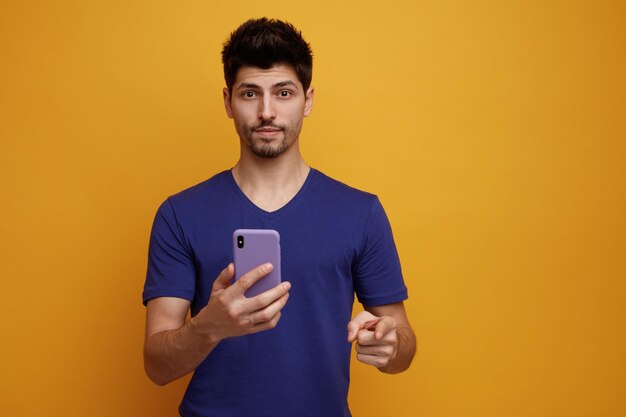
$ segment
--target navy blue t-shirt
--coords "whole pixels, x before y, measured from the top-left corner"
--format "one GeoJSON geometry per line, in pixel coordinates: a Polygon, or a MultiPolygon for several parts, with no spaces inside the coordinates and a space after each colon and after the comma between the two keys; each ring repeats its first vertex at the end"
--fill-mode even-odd
{"type": "Polygon", "coordinates": [[[182,416],[250,416],[329,417],[350,416],[347,402],[351,345],[347,341],[347,324],[351,318],[354,296],[367,307],[405,301],[407,294],[389,222],[377,197],[349,187],[312,168],[303,186],[290,202],[274,212],[267,212],[254,205],[238,187],[230,170],[166,199],[157,212],[151,235],[147,277],[143,294],[144,303],[155,297],[180,297],[191,301],[191,314],[195,315],[207,304],[214,280],[232,260],[232,234],[235,229],[274,229],[280,233],[282,279],[292,283],[289,299],[276,328],[255,334],[223,340],[196,369],[179,409],[182,416]]]}

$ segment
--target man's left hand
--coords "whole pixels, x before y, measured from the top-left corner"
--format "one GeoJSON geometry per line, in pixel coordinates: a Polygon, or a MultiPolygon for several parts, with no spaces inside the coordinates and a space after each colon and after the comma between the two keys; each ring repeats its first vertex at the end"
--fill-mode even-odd
{"type": "Polygon", "coordinates": [[[396,332],[397,324],[393,318],[388,316],[377,317],[366,311],[363,311],[354,317],[348,324],[348,343],[356,342],[357,360],[370,365],[380,368],[386,367],[388,363],[395,358],[398,346],[398,340],[396,332]]]}

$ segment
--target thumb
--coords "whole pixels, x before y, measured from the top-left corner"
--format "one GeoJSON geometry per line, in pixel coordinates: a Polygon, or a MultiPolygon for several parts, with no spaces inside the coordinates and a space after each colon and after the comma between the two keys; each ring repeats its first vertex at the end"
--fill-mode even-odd
{"type": "Polygon", "coordinates": [[[222,290],[228,288],[231,284],[232,279],[234,275],[234,267],[231,262],[224,270],[222,270],[220,274],[214,282],[213,285],[213,291],[218,290],[222,290]]]}

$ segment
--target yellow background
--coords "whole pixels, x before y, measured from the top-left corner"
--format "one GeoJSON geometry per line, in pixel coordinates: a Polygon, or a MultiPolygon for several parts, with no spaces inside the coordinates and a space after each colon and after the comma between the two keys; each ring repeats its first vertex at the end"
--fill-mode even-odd
{"type": "Polygon", "coordinates": [[[290,1],[14,1],[0,2],[0,332],[0,414],[4,416],[174,416],[187,379],[160,388],[152,385],[142,371],[144,308],[141,303],[149,231],[155,210],[164,198],[233,165],[238,154],[237,137],[222,107],[220,49],[227,34],[248,17],[273,16],[296,23],[314,49],[315,106],[301,137],[306,161],[329,175],[379,195],[392,222],[410,294],[407,309],[421,348],[410,371],[392,377],[355,362],[349,402],[355,416],[626,416],[626,255],[625,193],[626,187],[625,3],[621,1],[330,1],[301,3],[290,1]]]}

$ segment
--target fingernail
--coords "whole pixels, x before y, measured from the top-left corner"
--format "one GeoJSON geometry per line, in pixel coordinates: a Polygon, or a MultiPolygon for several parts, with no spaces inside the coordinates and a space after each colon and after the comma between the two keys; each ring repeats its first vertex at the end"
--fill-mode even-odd
{"type": "Polygon", "coordinates": [[[263,265],[265,270],[270,271],[273,269],[273,265],[271,263],[267,263],[263,265]]]}
{"type": "Polygon", "coordinates": [[[285,282],[283,285],[284,289],[288,291],[291,287],[291,284],[289,282],[285,282]]]}

